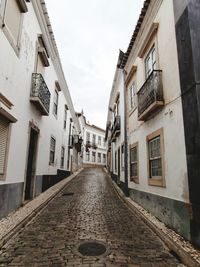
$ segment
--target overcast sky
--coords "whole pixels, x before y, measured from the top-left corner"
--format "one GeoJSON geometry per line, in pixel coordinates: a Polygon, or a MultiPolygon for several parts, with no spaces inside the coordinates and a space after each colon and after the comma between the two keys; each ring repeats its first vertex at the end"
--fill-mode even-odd
{"type": "Polygon", "coordinates": [[[47,7],[57,44],[63,67],[75,110],[80,112],[83,109],[85,116],[89,122],[105,129],[107,115],[108,103],[118,57],[119,49],[125,52],[127,48],[138,18],[144,1],[142,0],[49,0],[45,0],[47,7]]]}

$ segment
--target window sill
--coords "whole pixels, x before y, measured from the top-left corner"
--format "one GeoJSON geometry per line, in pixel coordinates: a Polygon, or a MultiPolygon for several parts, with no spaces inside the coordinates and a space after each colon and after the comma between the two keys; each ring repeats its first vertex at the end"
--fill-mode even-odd
{"type": "Polygon", "coordinates": [[[166,184],[164,179],[162,177],[161,179],[157,179],[149,178],[148,181],[148,185],[152,186],[156,186],[166,188],[166,184]]]}
{"type": "Polygon", "coordinates": [[[0,181],[6,181],[6,174],[0,174],[0,181]]]}
{"type": "Polygon", "coordinates": [[[136,183],[134,184],[139,184],[139,178],[137,177],[130,177],[130,181],[136,183]]]}

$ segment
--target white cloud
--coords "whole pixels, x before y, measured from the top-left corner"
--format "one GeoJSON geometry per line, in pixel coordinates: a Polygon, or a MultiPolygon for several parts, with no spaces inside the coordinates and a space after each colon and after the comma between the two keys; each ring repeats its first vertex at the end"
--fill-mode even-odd
{"type": "Polygon", "coordinates": [[[46,0],[47,7],[60,55],[69,88],[76,111],[84,110],[87,120],[101,127],[105,128],[108,100],[111,88],[117,60],[119,49],[126,51],[133,31],[143,4],[143,0],[66,0],[46,0]]]}

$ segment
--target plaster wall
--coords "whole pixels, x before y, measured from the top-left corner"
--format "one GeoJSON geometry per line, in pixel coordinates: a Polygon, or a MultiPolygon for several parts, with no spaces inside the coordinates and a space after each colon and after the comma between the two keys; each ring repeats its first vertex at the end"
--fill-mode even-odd
{"type": "MultiPolygon", "coordinates": [[[[189,202],[188,189],[188,183],[186,159],[183,121],[180,85],[178,66],[176,41],[175,34],[175,26],[173,6],[173,0],[166,1],[156,1],[157,5],[157,11],[153,10],[153,5],[149,9],[150,15],[147,12],[148,24],[144,25],[142,29],[150,27],[154,21],[159,24],[157,32],[148,44],[148,48],[141,59],[137,54],[145,40],[145,29],[138,36],[139,39],[135,42],[135,47],[133,47],[130,57],[125,68],[128,74],[133,64],[138,68],[133,79],[136,79],[137,89],[138,92],[145,81],[145,72],[144,61],[149,49],[155,44],[157,53],[157,69],[162,70],[162,77],[165,103],[164,108],[160,111],[152,118],[145,122],[138,121],[138,110],[136,109],[131,113],[127,110],[128,145],[139,141],[138,152],[139,150],[139,185],[129,181],[129,188],[135,189],[157,195],[163,196],[185,202],[189,202]],[[148,166],[146,136],[161,128],[163,128],[164,134],[164,175],[166,183],[166,187],[148,186],[148,166]]],[[[127,90],[127,102],[129,95],[127,90]]],[[[128,108],[128,101],[126,105],[128,108]]]]}
{"type": "Polygon", "coordinates": [[[68,101],[64,92],[67,88],[60,88],[63,90],[59,92],[58,109],[57,119],[53,114],[53,104],[55,85],[55,81],[59,79],[58,72],[55,68],[54,59],[49,58],[50,67],[45,67],[44,75],[44,79],[51,94],[51,101],[50,105],[49,116],[42,116],[33,104],[29,101],[31,86],[32,73],[36,71],[36,60],[37,56],[36,49],[36,42],[39,34],[43,33],[41,29],[34,9],[32,3],[27,3],[28,8],[28,12],[23,15],[23,19],[20,50],[18,56],[16,53],[2,29],[0,29],[0,42],[1,46],[0,61],[1,66],[0,75],[0,91],[8,100],[12,102],[14,106],[9,111],[18,121],[11,125],[10,140],[9,145],[7,169],[6,177],[5,181],[0,181],[0,185],[4,184],[24,182],[26,170],[27,157],[29,140],[29,122],[32,122],[40,130],[39,134],[37,160],[36,167],[36,175],[56,174],[60,167],[61,149],[62,144],[65,148],[65,160],[64,169],[67,169],[67,157],[69,129],[69,123],[71,116],[71,110],[68,110],[67,123],[66,131],[64,128],[64,104],[68,105],[68,101]],[[56,139],[55,163],[53,167],[49,165],[50,138],[52,134],[56,139]]]}

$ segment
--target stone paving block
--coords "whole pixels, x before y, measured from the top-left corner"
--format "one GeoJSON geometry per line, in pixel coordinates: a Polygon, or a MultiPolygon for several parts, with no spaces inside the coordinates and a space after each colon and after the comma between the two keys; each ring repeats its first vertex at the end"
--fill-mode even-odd
{"type": "Polygon", "coordinates": [[[113,188],[108,176],[100,169],[86,169],[80,174],[55,197],[41,213],[19,232],[18,236],[13,237],[0,251],[0,267],[24,267],[61,267],[65,266],[88,267],[178,267],[180,263],[176,258],[171,255],[162,242],[137,215],[132,213],[119,198],[113,188]],[[85,240],[97,240],[105,243],[107,251],[104,256],[88,257],[81,256],[78,252],[78,245],[85,240]],[[73,195],[63,196],[63,193],[69,193],[70,191],[73,195]]]}

